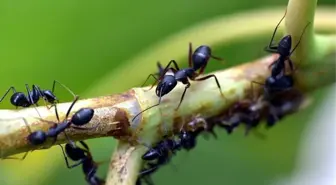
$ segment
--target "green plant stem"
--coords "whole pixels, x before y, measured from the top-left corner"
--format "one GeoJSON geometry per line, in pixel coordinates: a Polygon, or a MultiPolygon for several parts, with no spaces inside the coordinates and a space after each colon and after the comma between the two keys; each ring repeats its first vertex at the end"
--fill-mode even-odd
{"type": "Polygon", "coordinates": [[[306,29],[303,35],[300,43],[291,57],[293,61],[307,61],[305,62],[317,61],[318,57],[317,54],[320,49],[316,47],[316,43],[314,31],[315,14],[315,10],[317,5],[317,0],[289,0],[287,8],[287,13],[285,21],[285,33],[292,36],[292,48],[298,43],[299,39],[302,34],[305,27],[309,22],[310,24],[306,29]]]}
{"type": "MultiPolygon", "coordinates": [[[[122,141],[115,152],[120,154],[112,156],[109,174],[107,178],[107,185],[112,184],[116,182],[113,178],[121,178],[126,180],[116,180],[118,184],[132,184],[136,181],[137,174],[142,162],[139,157],[143,151],[143,148],[138,150],[133,149],[131,144],[135,143],[139,137],[145,143],[154,144],[163,134],[161,127],[164,122],[164,127],[170,130],[175,127],[180,127],[181,120],[190,121],[192,116],[199,114],[206,118],[210,117],[227,110],[230,104],[239,100],[245,98],[249,95],[250,83],[252,80],[262,82],[269,74],[268,65],[276,59],[277,55],[267,56],[267,57],[222,71],[218,71],[214,73],[219,79],[225,98],[221,97],[217,87],[212,80],[201,82],[193,83],[188,91],[188,95],[180,108],[177,112],[174,111],[180,99],[184,86],[180,84],[163,101],[161,106],[146,112],[137,120],[130,122],[134,115],[151,105],[157,103],[157,98],[153,90],[145,92],[148,87],[142,88],[136,88],[123,94],[101,97],[79,101],[71,112],[72,114],[81,107],[92,107],[95,111],[95,116],[90,125],[90,127],[100,122],[101,126],[94,130],[82,131],[71,129],[67,132],[71,139],[78,140],[83,140],[98,137],[108,137],[112,136],[122,141]],[[126,162],[120,163],[119,167],[114,167],[121,156],[126,162]],[[121,175],[122,171],[117,169],[122,169],[127,171],[121,175]],[[163,113],[159,110],[165,110],[163,113]],[[212,96],[204,96],[210,94],[212,96]]],[[[29,108],[18,111],[0,110],[0,151],[3,157],[39,148],[30,145],[27,141],[29,130],[23,123],[21,118],[26,119],[29,126],[33,131],[37,129],[47,130],[51,125],[36,118],[37,116],[35,108],[29,108]]],[[[308,87],[315,86],[320,87],[334,82],[335,70],[328,70],[324,85],[317,81],[313,82],[307,82],[303,79],[301,83],[308,87]]],[[[42,118],[52,121],[56,121],[53,110],[48,110],[44,107],[37,108],[42,118]]],[[[328,51],[334,51],[336,46],[330,43],[336,40],[324,39],[318,39],[319,45],[330,45],[333,49],[328,48],[328,51]]],[[[60,113],[63,117],[68,108],[70,103],[65,103],[58,106],[60,113]]],[[[68,142],[62,135],[61,135],[56,144],[68,142]]],[[[325,60],[321,60],[320,64],[330,64],[325,60]]],[[[327,52],[318,52],[324,56],[319,57],[324,58],[327,52]]],[[[314,89],[306,88],[307,92],[314,89]]],[[[312,70],[315,70],[314,65],[312,65],[312,70]]],[[[48,143],[42,146],[48,146],[48,143]]]]}
{"type": "MultiPolygon", "coordinates": [[[[292,35],[293,41],[292,43],[296,43],[301,34],[302,30],[307,23],[311,21],[311,25],[307,30],[298,48],[296,53],[293,57],[294,62],[303,60],[308,66],[312,62],[319,62],[319,64],[329,68],[328,75],[326,75],[323,84],[316,80],[315,79],[314,84],[305,84],[307,82],[303,76],[303,74],[311,73],[315,68],[311,65],[308,71],[301,70],[301,77],[296,79],[300,85],[304,84],[302,89],[312,89],[308,87],[316,87],[315,85],[321,85],[335,82],[335,65],[334,61],[327,63],[324,59],[329,51],[335,51],[335,36],[329,37],[329,41],[322,37],[316,38],[313,32],[314,26],[314,18],[316,5],[317,1],[313,0],[290,0],[288,4],[288,12],[286,18],[286,33],[292,35]],[[320,45],[323,43],[328,47],[317,48],[316,46],[320,45]]],[[[205,117],[209,117],[219,111],[227,108],[230,104],[230,102],[235,102],[247,95],[246,90],[251,79],[243,82],[241,78],[237,78],[241,80],[235,81],[237,85],[235,90],[231,89],[233,93],[232,96],[227,96],[229,90],[225,88],[226,101],[220,100],[215,91],[210,94],[209,99],[200,104],[191,101],[196,99],[192,98],[189,100],[184,100],[184,105],[178,113],[172,111],[173,108],[170,101],[164,103],[160,106],[164,109],[164,115],[156,109],[151,110],[143,113],[142,123],[139,125],[143,125],[141,132],[144,134],[139,133],[138,136],[148,139],[151,143],[162,136],[156,132],[157,126],[163,118],[166,127],[173,130],[174,121],[170,120],[171,124],[169,122],[167,118],[176,119],[176,116],[182,117],[190,114],[189,110],[192,109],[192,112],[200,113],[205,117]],[[214,97],[218,100],[216,102],[209,100],[214,97]],[[213,112],[207,112],[206,110],[209,110],[213,112]],[[208,109],[210,105],[212,109],[208,109]],[[161,119],[157,118],[161,116],[161,119]]],[[[131,157],[132,158],[127,159],[136,162],[132,165],[128,164],[134,168],[130,170],[136,174],[130,173],[126,179],[133,179],[130,181],[120,181],[116,182],[113,178],[117,178],[121,174],[115,173],[113,163],[111,163],[109,175],[107,179],[106,185],[131,185],[135,184],[137,174],[140,169],[141,158],[136,159],[131,157]]],[[[264,73],[255,74],[259,79],[264,81],[268,74],[267,65],[276,59],[270,57],[268,61],[263,63],[264,65],[264,73]]],[[[198,90],[189,92],[192,97],[206,97],[205,92],[208,87],[202,87],[203,90],[201,94],[198,90]]],[[[145,96],[146,93],[141,92],[139,97],[147,107],[147,100],[153,99],[145,96]]],[[[226,76],[227,78],[239,76],[239,71],[233,71],[227,70],[233,72],[226,76]]],[[[225,85],[233,87],[233,83],[231,83],[221,76],[220,78],[225,85]]],[[[249,65],[249,71],[253,73],[259,70],[249,65]]],[[[112,157],[112,162],[118,159],[113,157],[112,157]]],[[[140,105],[143,110],[146,106],[140,105]]],[[[127,148],[126,145],[119,143],[121,145],[127,148]]],[[[118,149],[115,153],[119,153],[118,149]]],[[[136,157],[140,155],[133,155],[136,157]]],[[[240,70],[246,72],[246,70],[240,70]]],[[[154,100],[152,103],[155,104],[154,100]]]]}

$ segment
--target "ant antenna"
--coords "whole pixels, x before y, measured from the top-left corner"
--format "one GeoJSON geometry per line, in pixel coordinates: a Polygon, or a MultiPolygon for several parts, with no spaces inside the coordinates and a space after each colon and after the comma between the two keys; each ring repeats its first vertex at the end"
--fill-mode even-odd
{"type": "Polygon", "coordinates": [[[282,21],[285,17],[287,12],[287,7],[285,13],[277,25],[274,31],[270,42],[268,48],[271,47],[272,43],[273,43],[274,37],[278,28],[282,21]]]}
{"type": "Polygon", "coordinates": [[[150,109],[159,105],[160,105],[162,97],[161,95],[162,93],[163,88],[161,88],[160,91],[159,95],[159,99],[158,103],[145,109],[137,114],[133,117],[132,122],[134,121],[136,117],[140,115],[142,113],[150,109]]]}
{"type": "Polygon", "coordinates": [[[54,92],[56,83],[57,83],[67,90],[69,92],[73,95],[72,96],[76,98],[76,96],[73,92],[73,91],[69,89],[71,88],[69,88],[65,85],[56,80],[54,80],[52,90],[52,92],[54,92]]]}
{"type": "Polygon", "coordinates": [[[193,43],[189,42],[189,52],[187,53],[189,53],[188,57],[189,67],[193,67],[192,56],[193,52],[192,48],[192,44],[193,43]]]}
{"type": "Polygon", "coordinates": [[[310,22],[308,22],[303,31],[298,42],[293,49],[290,54],[291,55],[295,50],[298,46],[301,41],[303,35],[306,29],[310,24],[310,22]]]}
{"type": "MultiPolygon", "coordinates": [[[[74,100],[70,106],[68,110],[64,119],[65,120],[69,115],[75,103],[78,101],[79,97],[78,95],[75,95],[75,99],[74,100]]],[[[57,113],[57,108],[56,111],[57,113]]]]}
{"type": "Polygon", "coordinates": [[[216,60],[222,61],[223,59],[220,57],[215,56],[211,55],[210,56],[210,57],[216,60]]]}

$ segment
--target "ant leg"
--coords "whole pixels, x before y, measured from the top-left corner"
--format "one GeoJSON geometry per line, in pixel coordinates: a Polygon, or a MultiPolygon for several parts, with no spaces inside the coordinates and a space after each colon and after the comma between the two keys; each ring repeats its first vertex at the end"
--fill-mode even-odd
{"type": "Polygon", "coordinates": [[[192,51],[193,52],[192,48],[192,44],[193,43],[189,42],[189,46],[188,59],[188,63],[189,67],[193,67],[193,66],[192,63],[193,65],[192,60],[192,53],[193,55],[192,51]]]}
{"type": "Polygon", "coordinates": [[[142,88],[144,86],[151,76],[152,77],[155,79],[155,83],[148,89],[148,91],[153,88],[156,83],[157,83],[158,79],[158,78],[155,77],[154,74],[150,74],[150,76],[149,74],[145,81],[141,86],[142,88]]]}
{"type": "Polygon", "coordinates": [[[274,38],[277,30],[280,24],[285,17],[287,12],[287,8],[285,12],[285,13],[277,25],[274,31],[270,42],[268,46],[264,48],[264,50],[272,53],[276,53],[277,51],[277,46],[274,46],[273,43],[274,38]]]}
{"type": "MultiPolygon", "coordinates": [[[[207,61],[204,66],[200,68],[200,70],[198,74],[197,75],[197,76],[201,74],[203,74],[204,71],[208,63],[207,61]]],[[[210,57],[216,60],[220,61],[224,60],[222,58],[215,56],[211,55],[210,57]]],[[[223,65],[223,62],[222,63],[223,65]]]]}
{"type": "MultiPolygon", "coordinates": [[[[66,114],[65,119],[68,117],[75,103],[78,101],[79,97],[78,95],[75,95],[75,99],[74,100],[70,106],[66,114]]],[[[55,108],[55,109],[57,113],[56,105],[55,108]]]]}
{"type": "Polygon", "coordinates": [[[14,93],[16,93],[15,87],[11,86],[2,97],[0,100],[1,103],[2,101],[5,97],[6,97],[10,90],[12,90],[14,95],[14,93]]]}
{"type": "MultiPolygon", "coordinates": [[[[293,72],[295,71],[293,61],[289,58],[288,57],[287,61],[290,67],[292,73],[293,72]]],[[[285,68],[284,69],[285,71],[285,68]]],[[[285,75],[285,72],[284,73],[285,75]]]]}
{"type": "Polygon", "coordinates": [[[300,43],[303,35],[306,29],[310,24],[310,21],[305,27],[300,37],[298,42],[293,49],[289,55],[289,56],[293,53],[300,43]]]}
{"type": "Polygon", "coordinates": [[[226,99],[222,92],[222,90],[219,82],[217,78],[214,74],[212,74],[198,79],[194,79],[194,81],[202,81],[208,79],[212,77],[215,78],[216,83],[222,97],[224,97],[226,99]]]}
{"type": "Polygon", "coordinates": [[[138,174],[141,176],[150,175],[151,174],[157,170],[159,166],[158,164],[154,164],[150,163],[150,166],[152,167],[143,170],[138,174]]]}
{"type": "MultiPolygon", "coordinates": [[[[40,98],[41,97],[44,101],[44,103],[48,110],[49,109],[53,107],[51,106],[50,108],[47,104],[47,102],[48,102],[46,98],[42,92],[39,86],[33,84],[32,87],[34,93],[34,89],[38,94],[40,98]]],[[[35,104],[38,106],[37,101],[35,104]]]]}
{"type": "Polygon", "coordinates": [[[180,70],[178,65],[175,60],[171,60],[167,65],[164,70],[163,75],[170,69],[174,69],[174,68],[170,68],[170,65],[173,64],[174,66],[176,71],[180,70]]]}
{"type": "Polygon", "coordinates": [[[79,141],[84,148],[88,151],[90,151],[90,150],[87,144],[83,141],[79,141]]]}
{"type": "Polygon", "coordinates": [[[40,118],[41,116],[38,110],[37,111],[37,106],[38,106],[37,102],[35,103],[31,95],[31,92],[29,88],[28,84],[25,84],[28,95],[28,96],[30,103],[30,104],[34,104],[35,109],[39,116],[40,118]]]}
{"type": "Polygon", "coordinates": [[[158,103],[145,109],[137,114],[133,117],[132,122],[136,119],[135,118],[144,112],[150,109],[159,105],[160,105],[162,97],[161,95],[162,93],[162,89],[161,87],[159,95],[159,99],[158,103]]]}
{"type": "Polygon", "coordinates": [[[14,157],[10,157],[0,158],[3,159],[10,159],[17,160],[21,160],[21,161],[25,159],[28,154],[28,151],[26,152],[25,153],[21,158],[14,157]]]}
{"type": "Polygon", "coordinates": [[[67,157],[62,145],[59,144],[60,148],[61,147],[64,158],[66,163],[68,169],[69,168],[70,169],[75,167],[78,166],[83,163],[83,160],[80,160],[79,162],[72,165],[70,165],[67,157]]]}
{"type": "Polygon", "coordinates": [[[263,49],[266,51],[272,53],[278,53],[277,48],[278,50],[278,46],[268,46],[263,49]]]}
{"type": "Polygon", "coordinates": [[[75,126],[71,126],[72,128],[80,130],[93,130],[97,128],[100,124],[100,121],[99,123],[92,127],[87,128],[75,126]]]}
{"type": "Polygon", "coordinates": [[[200,68],[200,70],[198,74],[197,72],[197,76],[201,75],[201,73],[202,75],[208,63],[207,61],[204,66],[200,68]]]}
{"type": "Polygon", "coordinates": [[[182,95],[179,103],[176,109],[175,110],[175,111],[178,110],[184,98],[185,94],[187,90],[190,86],[190,82],[188,82],[188,83],[185,87],[184,91],[182,95]]]}
{"type": "Polygon", "coordinates": [[[54,93],[56,83],[57,83],[69,92],[74,98],[75,100],[76,98],[76,96],[72,90],[69,89],[71,88],[69,88],[63,84],[56,80],[54,80],[53,83],[52,89],[52,93],[54,93]]]}
{"type": "MultiPolygon", "coordinates": [[[[258,85],[263,86],[265,85],[259,82],[253,81],[252,80],[250,84],[251,86],[252,96],[252,100],[256,100],[254,99],[258,97],[256,95],[255,97],[254,91],[253,84],[257,84],[258,85]]],[[[247,103],[249,103],[248,101],[247,103]]]]}

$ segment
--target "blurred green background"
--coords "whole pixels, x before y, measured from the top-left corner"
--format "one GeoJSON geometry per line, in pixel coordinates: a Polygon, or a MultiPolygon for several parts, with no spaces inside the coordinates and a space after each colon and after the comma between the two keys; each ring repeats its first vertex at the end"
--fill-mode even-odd
{"type": "MultiPolygon", "coordinates": [[[[219,16],[228,15],[239,12],[282,5],[286,6],[287,0],[222,1],[208,0],[181,1],[177,0],[161,1],[150,0],[137,2],[98,0],[94,1],[82,0],[63,0],[53,1],[33,0],[29,1],[17,0],[0,0],[0,77],[1,81],[0,92],[4,92],[12,85],[23,91],[25,83],[38,84],[43,88],[51,88],[52,82],[55,78],[70,87],[74,92],[89,98],[85,93],[101,78],[126,64],[125,62],[149,47],[174,34],[203,21],[219,16]]],[[[231,184],[238,185],[251,184],[255,185],[270,184],[276,178],[290,175],[295,165],[301,134],[311,117],[316,106],[311,107],[289,118],[269,131],[260,130],[268,136],[267,140],[260,140],[252,135],[244,137],[242,129],[229,137],[223,130],[215,130],[221,137],[217,140],[205,140],[199,137],[199,146],[193,153],[182,152],[172,161],[173,165],[167,165],[152,177],[157,185],[184,184],[209,184],[209,178],[212,185],[231,184]]],[[[49,150],[30,153],[25,161],[16,161],[4,160],[0,162],[0,185],[8,185],[49,184],[47,185],[85,184],[84,177],[80,168],[67,170],[59,147],[54,147],[49,150]]],[[[264,55],[262,49],[268,42],[271,33],[242,41],[226,43],[213,49],[217,56],[224,57],[226,62],[225,66],[231,66],[243,61],[248,61],[264,55]]],[[[96,161],[108,161],[116,143],[112,138],[102,138],[88,141],[96,161]]],[[[118,84],[111,84],[114,90],[100,90],[103,94],[94,94],[90,97],[110,94],[124,91],[130,88],[120,88],[122,82],[118,84]]],[[[72,97],[64,90],[60,88],[56,90],[61,100],[70,101],[72,97]]],[[[142,84],[140,79],[132,79],[130,74],[119,74],[125,77],[125,81],[134,81],[133,86],[142,84]]],[[[211,62],[207,71],[223,68],[223,64],[211,62]]],[[[108,162],[99,167],[99,175],[105,178],[108,162]]],[[[335,0],[320,0],[319,5],[335,6],[335,0]]],[[[319,102],[325,90],[319,90],[312,95],[317,97],[314,103],[319,102]]],[[[1,104],[1,108],[10,108],[9,97],[1,104]]],[[[161,58],[153,58],[154,62],[161,58]]],[[[182,66],[188,65],[186,60],[182,66]]],[[[144,79],[149,74],[143,74],[144,79]]]]}

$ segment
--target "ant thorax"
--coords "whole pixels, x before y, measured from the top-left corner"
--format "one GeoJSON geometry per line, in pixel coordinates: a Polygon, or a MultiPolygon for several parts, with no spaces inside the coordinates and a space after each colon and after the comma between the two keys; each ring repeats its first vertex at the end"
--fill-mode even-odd
{"type": "Polygon", "coordinates": [[[168,75],[173,76],[175,76],[174,72],[170,69],[168,69],[164,75],[164,76],[168,75]]]}

